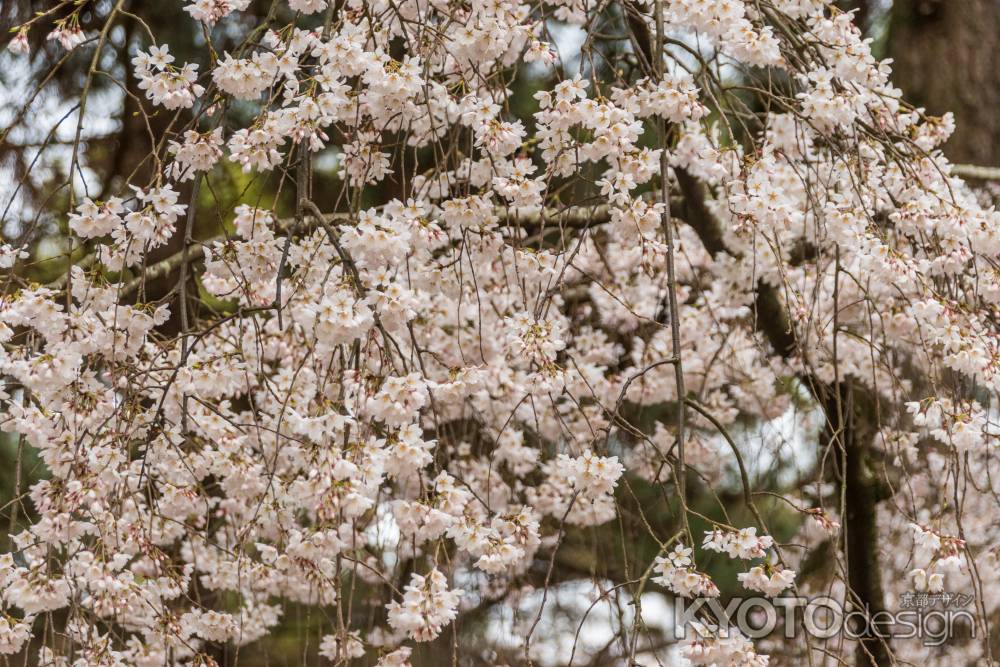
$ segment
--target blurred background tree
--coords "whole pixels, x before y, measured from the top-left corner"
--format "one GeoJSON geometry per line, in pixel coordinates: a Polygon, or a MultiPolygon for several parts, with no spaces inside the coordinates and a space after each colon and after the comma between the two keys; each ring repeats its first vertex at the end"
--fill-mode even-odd
{"type": "Polygon", "coordinates": [[[996,66],[1000,35],[1000,2],[992,0],[843,0],[837,4],[844,10],[857,12],[857,22],[874,41],[876,56],[893,58],[893,82],[902,90],[907,101],[935,116],[952,111],[957,126],[954,134],[944,147],[945,154],[956,163],[1000,167],[1000,68],[996,66]]]}
{"type": "Polygon", "coordinates": [[[1000,3],[995,0],[963,0],[959,2],[940,0],[893,0],[889,25],[888,53],[893,59],[894,81],[904,92],[908,100],[917,106],[925,107],[930,114],[939,116],[949,110],[954,114],[957,126],[955,133],[944,148],[945,154],[955,162],[994,166],[1000,165],[1000,70],[997,66],[997,50],[1000,45],[1000,3]]]}

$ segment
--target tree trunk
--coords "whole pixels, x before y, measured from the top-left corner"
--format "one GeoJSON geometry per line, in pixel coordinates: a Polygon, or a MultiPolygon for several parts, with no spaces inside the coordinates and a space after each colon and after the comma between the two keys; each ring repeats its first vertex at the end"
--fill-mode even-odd
{"type": "Polygon", "coordinates": [[[889,38],[889,54],[894,60],[893,82],[902,89],[906,100],[927,110],[930,115],[940,115],[947,111],[954,112],[957,125],[956,133],[944,147],[945,154],[955,162],[995,166],[1000,165],[1000,69],[996,65],[996,55],[1000,41],[1000,0],[893,0],[889,38]]]}
{"type": "Polygon", "coordinates": [[[876,420],[875,407],[860,387],[840,383],[824,388],[824,408],[828,421],[823,441],[834,443],[838,454],[840,475],[845,498],[842,551],[846,557],[850,592],[848,600],[867,620],[868,632],[862,627],[851,628],[859,639],[855,665],[867,667],[879,667],[892,664],[891,648],[881,615],[886,609],[880,566],[879,532],[877,518],[878,504],[883,498],[883,487],[877,475],[872,457],[876,420]]]}

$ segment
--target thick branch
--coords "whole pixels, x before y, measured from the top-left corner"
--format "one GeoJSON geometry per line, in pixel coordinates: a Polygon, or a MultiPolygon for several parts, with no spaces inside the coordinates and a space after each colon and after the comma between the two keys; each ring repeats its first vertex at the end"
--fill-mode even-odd
{"type": "MultiPolygon", "coordinates": [[[[539,227],[543,224],[552,224],[546,231],[564,228],[581,228],[589,225],[607,223],[610,218],[610,207],[605,205],[587,207],[549,208],[541,211],[525,212],[498,207],[496,214],[502,222],[528,228],[539,227]]],[[[141,274],[122,287],[122,296],[129,296],[143,283],[169,276],[185,262],[184,252],[180,251],[146,267],[141,274]]],[[[311,217],[300,225],[296,225],[296,218],[284,218],[277,221],[276,228],[277,232],[308,231],[323,225],[311,217]]],[[[187,248],[187,262],[196,262],[204,257],[206,245],[227,239],[226,235],[220,234],[187,248]]],[[[339,225],[351,222],[356,217],[348,213],[331,213],[324,215],[323,221],[327,225],[339,225]]],[[[72,264],[86,268],[93,266],[97,256],[91,253],[72,264]]],[[[46,285],[53,289],[60,289],[66,285],[66,276],[62,275],[46,285]]]]}

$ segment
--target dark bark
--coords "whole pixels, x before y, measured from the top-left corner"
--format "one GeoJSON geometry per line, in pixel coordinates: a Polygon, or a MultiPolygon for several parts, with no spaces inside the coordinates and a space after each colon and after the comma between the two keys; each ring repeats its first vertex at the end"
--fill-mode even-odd
{"type": "Polygon", "coordinates": [[[996,65],[996,53],[1000,35],[1000,2],[991,0],[894,0],[891,16],[889,39],[889,54],[894,60],[893,82],[903,90],[905,99],[935,116],[952,110],[958,126],[953,137],[944,147],[945,154],[956,162],[995,166],[1000,164],[1000,69],[996,65]]]}
{"type": "MultiPolygon", "coordinates": [[[[862,389],[852,384],[841,384],[824,390],[827,395],[824,406],[827,419],[826,440],[832,444],[840,464],[841,483],[844,487],[843,552],[846,558],[851,602],[869,618],[868,628],[872,629],[886,607],[881,576],[878,542],[877,503],[884,498],[884,485],[880,482],[873,457],[875,408],[866,401],[862,389]]],[[[875,632],[861,633],[855,664],[879,667],[891,664],[889,638],[879,637],[875,632]]]]}

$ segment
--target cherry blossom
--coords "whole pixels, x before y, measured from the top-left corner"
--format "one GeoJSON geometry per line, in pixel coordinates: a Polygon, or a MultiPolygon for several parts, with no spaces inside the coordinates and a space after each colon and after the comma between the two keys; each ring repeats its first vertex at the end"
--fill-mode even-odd
{"type": "MultiPolygon", "coordinates": [[[[52,262],[35,247],[2,244],[0,265],[11,278],[0,300],[0,424],[45,471],[23,488],[23,515],[0,562],[0,653],[15,654],[34,644],[46,664],[197,665],[223,646],[247,646],[277,632],[290,608],[327,621],[311,644],[325,660],[405,667],[418,643],[459,645],[464,613],[509,618],[553,613],[548,593],[565,579],[600,580],[605,549],[625,565],[605,595],[617,608],[613,659],[632,665],[649,638],[640,596],[824,595],[885,606],[911,591],[968,591],[980,613],[975,640],[947,648],[944,665],[988,660],[986,621],[999,610],[995,452],[999,375],[1000,219],[939,151],[955,124],[907,105],[849,15],[824,0],[519,1],[484,3],[282,0],[259,26],[248,0],[183,1],[186,25],[136,28],[121,79],[141,121],[159,120],[147,154],[99,189],[72,177],[43,220],[68,234],[65,274],[42,285],[22,278],[22,265],[52,262]],[[584,35],[575,58],[563,53],[555,26],[584,35]],[[198,37],[189,55],[168,33],[183,29],[198,37]],[[584,566],[566,553],[597,544],[584,566]],[[868,561],[853,560],[863,524],[868,561]],[[858,580],[858,566],[879,575],[879,587],[858,580]],[[828,579],[816,577],[811,557],[823,558],[828,579]],[[796,436],[773,433],[794,420],[796,436]]],[[[699,622],[677,651],[694,665],[765,665],[773,654],[798,665],[822,654],[798,638],[780,646],[699,622]]],[[[48,38],[97,62],[130,14],[100,9],[108,23],[90,40],[75,15],[56,20],[48,38]]],[[[510,631],[527,659],[540,639],[530,624],[510,631]]],[[[892,660],[922,661],[924,646],[894,641],[892,660]]],[[[30,22],[17,27],[8,58],[27,52],[30,22]]],[[[874,645],[864,638],[835,648],[841,662],[874,645]]]]}

